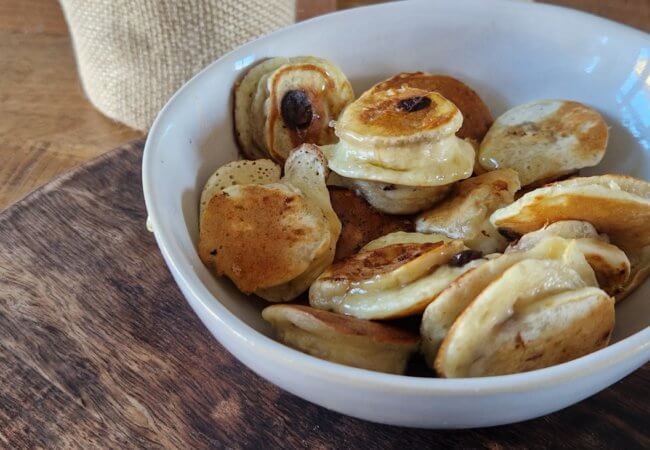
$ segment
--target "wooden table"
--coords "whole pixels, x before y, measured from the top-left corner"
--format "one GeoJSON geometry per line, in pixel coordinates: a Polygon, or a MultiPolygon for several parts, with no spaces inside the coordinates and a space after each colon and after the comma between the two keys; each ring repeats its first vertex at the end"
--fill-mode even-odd
{"type": "MultiPolygon", "coordinates": [[[[67,170],[131,139],[143,136],[142,132],[136,131],[114,122],[98,113],[84,97],[77,77],[70,41],[60,8],[56,0],[0,0],[0,210],[38,186],[67,170]]],[[[549,3],[566,5],[594,13],[650,31],[650,0],[550,0],[549,3]]],[[[306,18],[335,9],[377,3],[372,0],[298,0],[298,18],[306,18]]]]}
{"type": "MultiPolygon", "coordinates": [[[[456,432],[430,432],[375,425],[332,413],[287,394],[254,375],[226,352],[200,324],[173,283],[150,234],[143,227],[145,216],[140,185],[141,140],[112,152],[39,190],[0,216],[0,448],[132,448],[166,448],[223,447],[225,442],[236,448],[291,447],[424,447],[501,448],[505,447],[650,448],[648,432],[650,373],[648,365],[611,388],[567,410],[527,423],[491,429],[456,432]]],[[[54,0],[0,0],[0,209],[60,173],[142,134],[106,119],[87,103],[79,86],[64,22],[54,0]]],[[[646,0],[568,0],[564,2],[650,30],[650,2],[646,0]]],[[[335,0],[302,2],[301,17],[333,9],[335,0]]],[[[369,2],[339,1],[341,7],[369,2]]]]}

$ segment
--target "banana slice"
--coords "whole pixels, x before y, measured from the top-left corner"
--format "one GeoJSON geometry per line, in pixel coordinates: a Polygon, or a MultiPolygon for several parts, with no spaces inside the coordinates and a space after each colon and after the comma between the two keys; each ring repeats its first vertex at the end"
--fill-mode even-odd
{"type": "Polygon", "coordinates": [[[520,186],[517,173],[509,168],[490,172],[461,181],[457,184],[448,198],[440,204],[432,209],[421,214],[416,220],[416,231],[423,233],[434,233],[443,234],[455,239],[460,239],[470,248],[482,251],[487,254],[504,250],[507,244],[506,239],[498,233],[489,221],[490,215],[497,209],[513,202],[515,193],[519,190],[520,186]]]}
{"type": "Polygon", "coordinates": [[[479,164],[485,169],[512,168],[518,172],[523,186],[544,180],[552,180],[581,168],[594,166],[600,162],[605,154],[608,138],[608,127],[601,115],[595,110],[577,102],[562,100],[538,100],[511,109],[496,119],[481,144],[479,154],[479,164]]]}
{"type": "Polygon", "coordinates": [[[377,248],[370,244],[370,250],[366,249],[329,267],[311,286],[309,296],[311,306],[321,309],[329,310],[365,319],[394,319],[419,313],[452,281],[464,272],[481,263],[480,254],[463,254],[464,246],[460,241],[443,242],[397,243],[377,248]]]}
{"type": "Polygon", "coordinates": [[[272,324],[280,341],[296,349],[316,357],[345,365],[388,373],[403,374],[410,355],[417,350],[419,339],[417,335],[383,324],[358,319],[299,305],[273,305],[264,309],[262,313],[263,318],[272,324]]]}
{"type": "Polygon", "coordinates": [[[513,265],[481,292],[454,323],[444,340],[435,361],[435,368],[442,377],[469,377],[498,375],[522,372],[550,366],[577,358],[603,347],[607,344],[614,325],[614,300],[604,292],[593,286],[592,280],[586,280],[570,266],[560,261],[528,259],[513,265]]]}
{"type": "Polygon", "coordinates": [[[304,143],[327,144],[336,141],[333,131],[329,126],[330,121],[337,118],[342,109],[355,98],[349,81],[336,65],[324,59],[313,57],[296,57],[294,58],[274,58],[264,61],[250,69],[235,89],[235,101],[234,116],[237,139],[243,154],[248,158],[270,157],[279,162],[284,162],[292,149],[304,143]]]}
{"type": "Polygon", "coordinates": [[[428,364],[433,368],[435,358],[443,340],[456,320],[477,296],[491,283],[497,279],[508,269],[519,262],[529,259],[559,260],[566,265],[570,265],[579,275],[591,285],[596,285],[597,281],[593,271],[586,260],[573,241],[551,236],[527,250],[500,255],[492,255],[487,257],[487,261],[461,275],[450,283],[425,309],[420,328],[422,339],[422,351],[428,364]]]}
{"type": "Polygon", "coordinates": [[[604,175],[600,176],[574,178],[554,183],[527,193],[512,204],[494,212],[490,218],[491,223],[498,228],[502,228],[522,234],[538,230],[548,224],[565,220],[579,220],[591,223],[599,233],[606,233],[613,244],[621,247],[626,251],[637,251],[650,244],[650,183],[645,181],[622,175],[604,175]]]}
{"type": "Polygon", "coordinates": [[[327,167],[323,156],[315,145],[303,145],[292,153],[285,165],[285,176],[280,181],[268,184],[246,184],[229,186],[215,193],[204,206],[200,220],[199,253],[201,260],[219,276],[224,275],[231,279],[242,292],[256,294],[270,301],[289,301],[305,291],[313,281],[333,260],[341,225],[331,206],[326,185],[327,167]]]}

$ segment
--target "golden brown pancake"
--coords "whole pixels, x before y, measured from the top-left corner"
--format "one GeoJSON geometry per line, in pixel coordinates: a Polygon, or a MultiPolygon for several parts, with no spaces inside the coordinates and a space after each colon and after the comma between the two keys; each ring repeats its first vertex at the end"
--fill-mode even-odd
{"type": "Polygon", "coordinates": [[[234,118],[237,140],[243,154],[248,158],[270,157],[282,164],[292,149],[304,143],[329,144],[336,140],[334,133],[329,124],[354,97],[351,85],[338,67],[330,61],[314,57],[303,57],[285,58],[279,57],[266,60],[252,67],[235,87],[234,118]]]}
{"type": "Polygon", "coordinates": [[[627,252],[638,250],[650,244],[650,183],[645,181],[622,175],[603,175],[591,177],[579,177],[554,183],[527,193],[511,205],[494,212],[490,219],[494,226],[523,234],[537,230],[551,223],[567,220],[582,220],[590,223],[600,232],[608,235],[613,244],[620,246],[627,252]]]}
{"type": "Polygon", "coordinates": [[[606,235],[599,235],[596,229],[589,222],[569,220],[556,222],[536,231],[527,234],[521,237],[517,243],[511,244],[506,250],[507,254],[529,250],[542,241],[552,237],[558,237],[573,240],[577,249],[583,254],[595,273],[597,278],[599,287],[610,295],[614,295],[623,291],[625,286],[629,286],[631,269],[629,257],[619,248],[609,243],[606,235]]]}
{"type": "Polygon", "coordinates": [[[386,215],[372,208],[365,200],[348,189],[337,187],[329,187],[331,203],[334,210],[342,223],[342,230],[337,244],[335,260],[340,260],[357,252],[369,242],[379,237],[395,231],[412,231],[413,227],[412,221],[404,217],[386,215]]]}
{"type": "MultiPolygon", "coordinates": [[[[564,362],[582,356],[607,345],[614,323],[614,300],[604,292],[594,287],[596,281],[592,273],[585,279],[579,270],[566,261],[527,259],[513,265],[481,292],[456,320],[443,341],[435,361],[435,368],[442,377],[466,377],[500,375],[537,369],[564,362]]],[[[576,263],[585,266],[583,258],[576,263]]]]}
{"type": "Polygon", "coordinates": [[[487,254],[504,250],[508,242],[489,222],[490,215],[497,209],[513,202],[515,194],[520,187],[519,180],[516,172],[510,169],[504,169],[490,172],[458,182],[447,199],[430,210],[419,215],[416,220],[416,231],[423,233],[439,233],[454,239],[460,239],[470,248],[481,251],[487,254]]]}
{"type": "Polygon", "coordinates": [[[471,261],[466,264],[447,264],[459,253],[465,249],[460,241],[432,242],[415,241],[408,238],[409,233],[392,233],[404,236],[404,243],[397,242],[381,247],[372,247],[372,242],[360,252],[336,263],[326,270],[311,286],[309,296],[311,306],[321,309],[329,310],[365,319],[394,319],[420,313],[447,284],[464,272],[476,266],[479,262],[471,261]]]}
{"type": "Polygon", "coordinates": [[[419,337],[415,334],[384,324],[363,320],[299,305],[274,305],[266,308],[262,313],[264,319],[272,324],[280,340],[291,347],[320,358],[346,365],[384,372],[400,374],[404,372],[408,358],[417,349],[419,337]]]}
{"type": "Polygon", "coordinates": [[[341,225],[331,206],[329,195],[325,182],[328,172],[324,157],[316,145],[304,144],[292,152],[285,164],[284,177],[278,181],[275,166],[257,162],[231,163],[219,169],[207,184],[202,196],[202,205],[200,217],[199,254],[203,262],[218,275],[227,275],[243,293],[254,293],[268,301],[291,301],[304,291],[333,260],[341,225]]]}
{"type": "Polygon", "coordinates": [[[454,104],[436,92],[407,87],[387,91],[377,91],[373,89],[365,93],[350,105],[346,109],[337,122],[336,128],[337,135],[341,138],[349,138],[361,141],[367,139],[369,144],[390,144],[400,140],[431,138],[435,139],[453,132],[459,128],[462,121],[462,115],[454,104]]]}
{"type": "Polygon", "coordinates": [[[437,92],[455,104],[463,115],[463,125],[455,134],[462,139],[468,138],[480,143],[494,121],[492,114],[486,105],[477,93],[463,82],[450,76],[420,72],[401,73],[375,85],[372,90],[381,90],[396,89],[404,86],[437,92]]]}
{"type": "Polygon", "coordinates": [[[201,221],[199,245],[199,256],[205,264],[212,267],[218,275],[224,275],[233,280],[241,291],[247,293],[285,283],[304,272],[316,255],[325,251],[328,241],[321,236],[322,229],[327,226],[324,218],[307,213],[309,207],[301,195],[281,188],[258,185],[245,185],[215,195],[207,204],[201,221]]]}
{"type": "Polygon", "coordinates": [[[481,143],[479,154],[479,163],[484,169],[511,168],[519,173],[522,186],[553,180],[574,172],[579,169],[599,164],[605,153],[608,137],[608,127],[601,115],[596,111],[578,102],[562,100],[538,100],[510,109],[496,120],[481,143]]]}

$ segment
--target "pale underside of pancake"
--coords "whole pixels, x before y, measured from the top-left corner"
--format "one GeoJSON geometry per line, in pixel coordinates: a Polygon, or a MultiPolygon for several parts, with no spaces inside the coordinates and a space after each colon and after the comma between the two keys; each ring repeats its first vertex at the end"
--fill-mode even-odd
{"type": "Polygon", "coordinates": [[[475,260],[459,267],[448,264],[452,257],[465,248],[460,241],[436,242],[421,242],[393,243],[383,247],[376,248],[371,244],[359,253],[341,261],[326,270],[311,286],[309,296],[311,306],[365,319],[392,319],[421,313],[430,301],[453,280],[466,271],[480,264],[484,260],[475,260]]]}
{"type": "Polygon", "coordinates": [[[575,240],[576,248],[582,253],[595,272],[599,286],[610,295],[615,295],[624,290],[629,284],[631,265],[627,255],[620,248],[608,243],[607,235],[599,235],[595,228],[587,222],[579,221],[561,221],[525,235],[515,244],[508,247],[505,253],[519,252],[529,250],[543,240],[553,236],[575,240]]]}
{"type": "Polygon", "coordinates": [[[456,185],[447,199],[432,209],[421,214],[416,220],[416,231],[424,233],[434,233],[443,234],[455,239],[460,239],[470,248],[487,253],[499,252],[505,249],[507,242],[492,225],[489,220],[490,215],[497,209],[513,202],[515,193],[519,190],[520,186],[517,174],[514,170],[504,169],[490,172],[461,181],[456,185]]]}
{"type": "Polygon", "coordinates": [[[551,223],[567,220],[579,220],[591,223],[599,233],[604,233],[608,235],[612,243],[622,248],[627,252],[637,251],[650,243],[650,183],[630,177],[619,175],[604,175],[600,176],[574,178],[554,183],[527,193],[512,204],[494,212],[490,220],[495,227],[507,229],[522,234],[537,230],[551,223]]]}
{"type": "Polygon", "coordinates": [[[249,158],[270,157],[279,162],[284,162],[291,150],[303,143],[326,144],[336,141],[333,130],[329,126],[330,120],[336,119],[343,108],[355,98],[349,81],[336,65],[324,59],[312,57],[295,57],[293,58],[272,58],[261,63],[251,69],[235,89],[235,124],[238,141],[243,152],[249,158]]]}
{"type": "Polygon", "coordinates": [[[421,349],[429,365],[433,368],[435,358],[443,340],[458,317],[485,288],[513,265],[528,259],[557,260],[563,264],[571,267],[590,285],[596,285],[597,281],[592,269],[573,241],[551,236],[526,251],[514,252],[490,258],[486,262],[454,279],[425,309],[421,324],[422,345],[421,349]]]}
{"type": "Polygon", "coordinates": [[[608,127],[601,115],[591,108],[576,102],[563,100],[539,100],[515,107],[505,113],[496,120],[481,143],[479,154],[479,163],[484,169],[511,168],[518,172],[523,186],[542,180],[552,180],[581,168],[594,166],[600,162],[604,155],[608,139],[608,127]]]}
{"type": "Polygon", "coordinates": [[[365,198],[369,204],[379,211],[389,214],[401,215],[408,214],[413,214],[429,208],[438,203],[446,197],[453,185],[434,186],[426,187],[397,185],[373,181],[354,179],[343,177],[337,174],[340,185],[350,188],[365,198]]]}
{"type": "Polygon", "coordinates": [[[271,305],[262,312],[263,318],[272,324],[280,341],[296,349],[320,358],[345,365],[388,373],[403,374],[410,355],[417,350],[419,339],[417,335],[383,324],[354,318],[301,305],[271,305]]]}
{"type": "Polygon", "coordinates": [[[456,133],[457,136],[463,139],[468,138],[479,144],[494,121],[488,108],[477,93],[463,82],[449,76],[422,72],[413,73],[400,73],[372,87],[372,91],[384,91],[399,88],[404,86],[437,92],[455,104],[463,115],[463,125],[456,133]]]}
{"type": "Polygon", "coordinates": [[[325,182],[327,171],[325,160],[318,148],[312,145],[304,145],[292,153],[285,165],[285,176],[278,182],[262,185],[254,184],[229,186],[214,195],[205,206],[200,222],[199,254],[203,262],[219,275],[224,275],[231,279],[242,292],[256,294],[270,301],[288,301],[305,291],[314,279],[332,262],[341,225],[331,206],[325,182]]]}
{"type": "Polygon", "coordinates": [[[425,141],[402,148],[386,148],[379,151],[361,148],[342,140],[338,144],[323,146],[322,149],[328,160],[330,169],[343,177],[405,186],[432,187],[443,186],[470,177],[473,171],[475,154],[471,143],[452,137],[438,141],[425,141]]]}
{"type": "Polygon", "coordinates": [[[614,300],[595,286],[593,282],[585,279],[570,266],[560,261],[528,259],[517,263],[508,269],[481,292],[456,320],[443,342],[435,360],[435,368],[442,377],[469,377],[498,375],[522,372],[550,366],[578,358],[605,346],[608,342],[614,323],[614,300]]]}
{"type": "Polygon", "coordinates": [[[329,187],[332,206],[342,225],[342,229],[337,244],[335,260],[339,260],[358,252],[362,247],[374,239],[399,230],[404,231],[413,231],[412,221],[407,218],[387,215],[376,210],[364,199],[348,189],[339,187],[329,187]]]}

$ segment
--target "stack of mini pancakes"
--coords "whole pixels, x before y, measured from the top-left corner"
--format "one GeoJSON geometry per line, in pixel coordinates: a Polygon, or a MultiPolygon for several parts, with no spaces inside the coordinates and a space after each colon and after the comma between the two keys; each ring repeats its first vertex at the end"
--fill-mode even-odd
{"type": "Polygon", "coordinates": [[[399,74],[370,88],[355,100],[350,84],[336,64],[315,57],[271,58],[251,68],[236,86],[234,118],[237,141],[247,161],[235,161],[217,169],[207,182],[201,196],[199,256],[216,275],[228,277],[243,292],[276,303],[262,311],[282,342],[317,357],[352,366],[391,373],[404,373],[410,356],[419,352],[440,377],[470,377],[515,373],[550,366],[588,354],[607,345],[615,323],[615,305],[650,276],[650,183],[621,175],[575,177],[580,169],[598,164],[606,150],[609,129],[599,113],[580,103],[562,100],[539,100],[515,107],[495,120],[475,90],[455,78],[421,72],[399,74]],[[416,317],[418,331],[403,325],[406,317],[416,317]]]}

